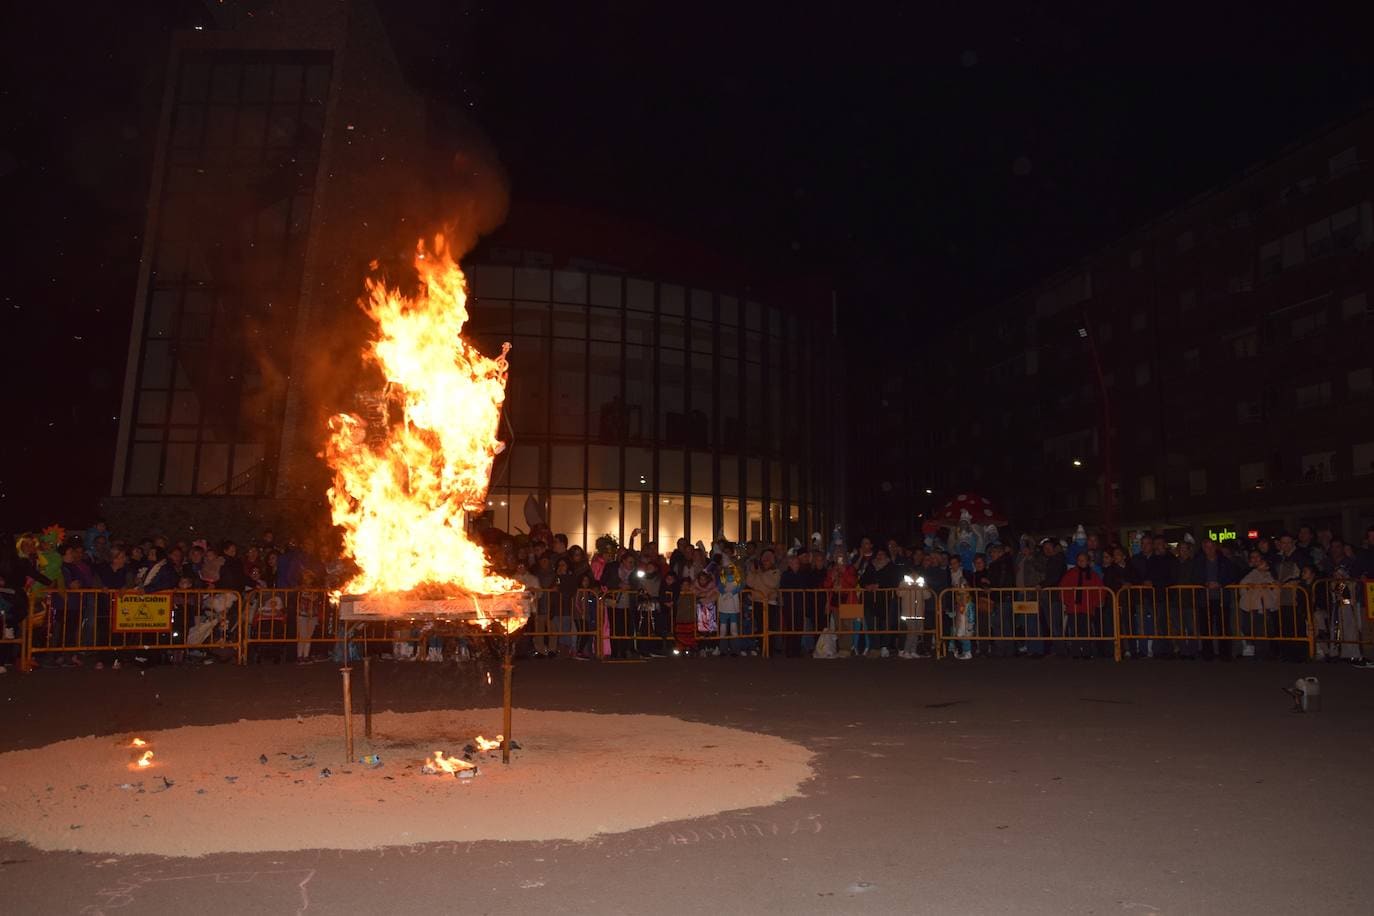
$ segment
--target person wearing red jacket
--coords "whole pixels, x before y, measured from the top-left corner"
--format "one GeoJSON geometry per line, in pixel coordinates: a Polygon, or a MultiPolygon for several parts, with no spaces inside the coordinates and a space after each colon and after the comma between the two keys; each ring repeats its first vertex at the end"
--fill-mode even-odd
{"type": "Polygon", "coordinates": [[[1086,551],[1078,554],[1073,565],[1065,572],[1060,581],[1060,586],[1068,590],[1063,593],[1063,605],[1065,616],[1064,632],[1076,637],[1067,644],[1070,657],[1089,659],[1095,655],[1094,639],[1102,635],[1102,610],[1106,595],[1103,579],[1091,568],[1091,558],[1086,551]]]}

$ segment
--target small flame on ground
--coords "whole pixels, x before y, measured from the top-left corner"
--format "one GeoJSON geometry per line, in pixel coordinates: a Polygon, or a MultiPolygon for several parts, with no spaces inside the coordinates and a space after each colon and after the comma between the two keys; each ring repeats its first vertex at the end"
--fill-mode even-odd
{"type": "Polygon", "coordinates": [[[460,770],[475,769],[475,765],[464,760],[445,756],[444,751],[436,750],[432,758],[426,758],[425,766],[436,772],[455,774],[460,770]]]}
{"type": "Polygon", "coordinates": [[[486,680],[488,685],[492,685],[492,676],[491,672],[486,672],[486,680]]]}
{"type": "Polygon", "coordinates": [[[143,739],[139,737],[134,737],[131,743],[131,746],[136,747],[143,747],[147,746],[148,742],[143,739]]]}
{"type": "Polygon", "coordinates": [[[500,748],[504,739],[504,735],[498,735],[493,739],[488,739],[481,735],[477,735],[474,740],[474,745],[481,751],[488,751],[500,748]]]}
{"type": "Polygon", "coordinates": [[[152,759],[154,755],[153,751],[147,750],[142,755],[137,762],[137,766],[141,768],[147,767],[152,765],[152,759]]]}

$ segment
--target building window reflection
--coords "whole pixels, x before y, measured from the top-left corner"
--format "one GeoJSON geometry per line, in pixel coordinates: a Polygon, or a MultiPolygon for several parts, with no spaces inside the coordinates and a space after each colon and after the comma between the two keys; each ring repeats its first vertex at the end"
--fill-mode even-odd
{"type": "Polygon", "coordinates": [[[805,494],[801,483],[824,479],[820,463],[828,446],[807,439],[814,415],[828,418],[833,387],[797,373],[797,355],[809,352],[825,329],[809,318],[789,315],[735,295],[606,273],[482,262],[471,268],[470,332],[484,352],[495,351],[505,339],[513,343],[507,413],[516,445],[500,459],[492,493],[492,523],[508,531],[528,530],[527,496],[552,528],[585,547],[606,533],[625,543],[636,527],[666,551],[681,537],[708,542],[720,531],[733,540],[808,538],[807,526],[832,517],[831,486],[817,486],[805,494]]]}

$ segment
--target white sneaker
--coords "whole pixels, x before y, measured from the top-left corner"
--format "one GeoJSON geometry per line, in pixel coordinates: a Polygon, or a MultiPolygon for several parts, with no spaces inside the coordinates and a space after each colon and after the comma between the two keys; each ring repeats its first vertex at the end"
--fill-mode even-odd
{"type": "Polygon", "coordinates": [[[972,653],[968,651],[964,651],[962,652],[956,653],[956,658],[959,660],[972,660],[972,653]]]}
{"type": "Polygon", "coordinates": [[[1255,653],[1255,647],[1253,643],[1247,642],[1243,642],[1242,657],[1254,657],[1255,653]]]}
{"type": "Polygon", "coordinates": [[[887,658],[890,657],[890,653],[888,647],[882,647],[879,655],[883,658],[887,658]]]}
{"type": "Polygon", "coordinates": [[[121,662],[117,659],[112,662],[111,669],[114,670],[120,670],[121,666],[121,662]]]}
{"type": "Polygon", "coordinates": [[[7,673],[7,669],[5,665],[0,665],[0,675],[7,673]]]}

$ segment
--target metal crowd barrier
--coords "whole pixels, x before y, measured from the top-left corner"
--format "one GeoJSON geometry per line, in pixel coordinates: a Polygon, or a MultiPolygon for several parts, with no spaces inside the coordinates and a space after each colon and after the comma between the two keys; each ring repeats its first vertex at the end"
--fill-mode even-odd
{"type": "Polygon", "coordinates": [[[1312,610],[1311,630],[1314,646],[1314,656],[1325,658],[1343,658],[1374,657],[1374,582],[1345,578],[1322,578],[1313,581],[1307,589],[1312,610]]]}
{"type": "MultiPolygon", "coordinates": [[[[1057,651],[1102,657],[1229,653],[1299,658],[1365,655],[1374,636],[1364,581],[1325,578],[1310,584],[1126,587],[948,588],[938,592],[915,586],[886,589],[781,589],[766,594],[746,589],[740,595],[739,632],[727,631],[687,586],[674,603],[650,598],[637,590],[581,589],[569,596],[556,589],[538,589],[534,613],[517,638],[533,651],[600,659],[681,653],[754,651],[764,656],[810,656],[819,643],[852,653],[889,651],[942,657],[950,651],[1008,655],[1057,651]]],[[[22,668],[89,653],[215,653],[242,664],[287,652],[294,645],[297,658],[320,658],[324,646],[337,658],[344,640],[337,604],[324,589],[177,590],[147,594],[96,589],[40,590],[30,595],[29,615],[0,646],[15,646],[22,668]]],[[[444,659],[478,654],[484,636],[446,634],[423,622],[399,620],[351,624],[350,643],[360,651],[398,658],[444,659]]]]}
{"type": "Polygon", "coordinates": [[[1070,655],[1120,658],[1117,636],[1117,594],[1104,586],[1059,586],[1030,588],[1008,587],[987,588],[951,587],[940,592],[938,606],[938,654],[942,657],[950,651],[972,653],[975,647],[986,654],[1009,656],[1021,654],[1048,654],[1055,644],[1062,644],[1070,655]]]}
{"type": "Polygon", "coordinates": [[[295,660],[318,658],[316,647],[325,646],[327,655],[339,639],[337,607],[326,590],[321,588],[301,589],[264,588],[250,591],[244,594],[244,653],[247,661],[258,661],[270,655],[281,661],[283,654],[293,647],[295,660]]]}
{"type": "Polygon", "coordinates": [[[209,589],[179,589],[146,594],[99,589],[55,589],[32,593],[24,641],[24,668],[44,664],[43,659],[78,659],[86,653],[140,654],[155,651],[170,652],[175,659],[183,653],[225,653],[238,663],[244,662],[240,618],[243,595],[236,591],[209,589]]]}

